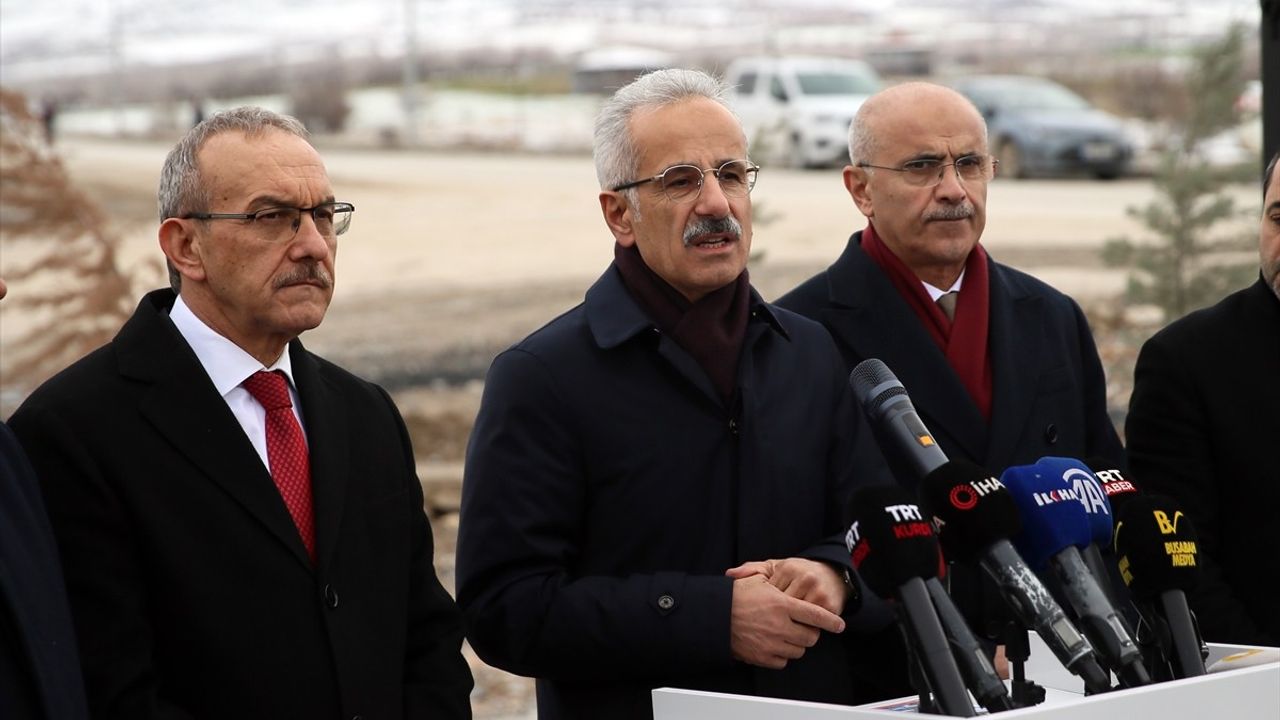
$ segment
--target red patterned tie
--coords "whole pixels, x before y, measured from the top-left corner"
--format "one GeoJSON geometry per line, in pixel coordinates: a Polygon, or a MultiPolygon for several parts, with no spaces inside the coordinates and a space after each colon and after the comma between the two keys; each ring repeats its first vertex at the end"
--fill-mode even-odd
{"type": "Polygon", "coordinates": [[[267,453],[271,475],[297,527],[311,559],[315,561],[314,536],[314,525],[308,454],[301,428],[292,410],[292,404],[287,381],[283,373],[258,371],[241,384],[266,410],[266,427],[267,453]]]}

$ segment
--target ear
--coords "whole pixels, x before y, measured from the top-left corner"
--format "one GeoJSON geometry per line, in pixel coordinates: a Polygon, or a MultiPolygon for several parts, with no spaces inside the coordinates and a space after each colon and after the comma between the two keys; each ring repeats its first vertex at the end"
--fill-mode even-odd
{"type": "Polygon", "coordinates": [[[206,277],[200,245],[201,241],[194,224],[198,221],[176,218],[168,218],[161,225],[158,232],[160,246],[168,261],[183,277],[184,283],[187,281],[202,282],[206,277]]]}
{"type": "Polygon", "coordinates": [[[624,247],[630,247],[635,244],[634,219],[633,212],[624,194],[616,191],[602,191],[599,196],[600,204],[605,221],[618,243],[624,247]]]}
{"type": "Polygon", "coordinates": [[[842,175],[844,184],[855,204],[864,216],[868,218],[874,218],[874,207],[868,186],[869,182],[869,175],[866,169],[849,165],[844,167],[842,175]]]}

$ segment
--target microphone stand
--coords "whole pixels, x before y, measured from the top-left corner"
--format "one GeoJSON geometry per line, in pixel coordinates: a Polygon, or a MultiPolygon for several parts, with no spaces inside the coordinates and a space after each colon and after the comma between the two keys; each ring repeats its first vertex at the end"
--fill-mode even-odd
{"type": "Polygon", "coordinates": [[[1016,620],[1010,620],[1004,626],[1005,654],[1011,670],[1011,696],[1016,707],[1021,708],[1034,706],[1044,702],[1046,695],[1045,689],[1034,682],[1026,679],[1024,662],[1029,658],[1030,652],[1028,629],[1016,620]]]}
{"type": "Polygon", "coordinates": [[[900,630],[902,634],[907,657],[910,684],[916,691],[918,695],[917,712],[923,714],[942,714],[934,702],[931,688],[915,646],[905,624],[900,624],[900,630]]]}

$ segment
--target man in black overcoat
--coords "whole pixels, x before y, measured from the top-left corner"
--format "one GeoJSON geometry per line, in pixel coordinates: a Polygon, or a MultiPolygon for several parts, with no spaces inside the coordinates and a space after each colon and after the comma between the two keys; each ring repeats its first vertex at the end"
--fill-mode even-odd
{"type": "Polygon", "coordinates": [[[460,653],[461,617],[433,570],[431,537],[405,424],[385,391],[306,351],[297,337],[321,322],[332,296],[337,238],[349,225],[354,206],[336,201],[322,161],[296,120],[257,108],[242,108],[213,116],[190,131],[167,157],[160,182],[160,245],[169,264],[172,288],[148,293],[114,340],[43,384],[10,420],[40,477],[63,559],[93,716],[126,720],[170,718],[469,718],[470,670],[460,653]]]}

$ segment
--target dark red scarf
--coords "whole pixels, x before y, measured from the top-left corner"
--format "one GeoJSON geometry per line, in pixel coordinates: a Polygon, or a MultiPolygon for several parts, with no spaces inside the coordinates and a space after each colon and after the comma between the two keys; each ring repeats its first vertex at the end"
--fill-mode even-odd
{"type": "Polygon", "coordinates": [[[748,272],[744,270],[735,281],[704,296],[693,304],[645,264],[636,246],[625,247],[615,243],[615,262],[629,291],[658,327],[694,358],[706,373],[725,404],[729,405],[733,396],[739,357],[745,336],[749,312],[750,294],[748,272]]]}
{"type": "Polygon", "coordinates": [[[989,421],[992,401],[992,372],[988,350],[989,286],[987,257],[981,245],[976,245],[966,260],[964,279],[957,300],[954,322],[949,321],[939,306],[930,298],[921,281],[883,242],[869,223],[862,235],[861,248],[883,271],[922,323],[944,354],[983,416],[989,421]]]}

